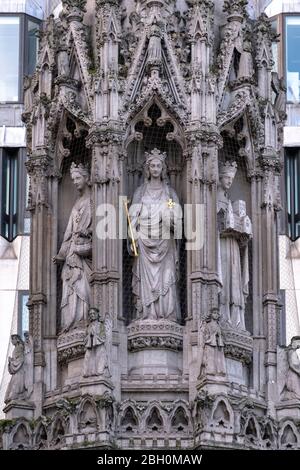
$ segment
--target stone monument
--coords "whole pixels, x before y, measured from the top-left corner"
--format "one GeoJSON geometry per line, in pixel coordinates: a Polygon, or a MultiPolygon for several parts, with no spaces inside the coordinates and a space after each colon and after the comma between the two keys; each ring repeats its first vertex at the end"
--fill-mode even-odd
{"type": "Polygon", "coordinates": [[[283,85],[273,70],[272,45],[275,38],[270,21],[264,14],[250,20],[247,13],[253,1],[171,0],[63,0],[60,18],[49,17],[43,26],[36,74],[26,81],[26,111],[23,116],[27,132],[28,159],[26,166],[30,177],[29,208],[31,212],[30,317],[29,340],[14,339],[16,347],[10,362],[12,380],[7,392],[6,417],[14,420],[3,427],[3,448],[10,449],[18,447],[50,449],[99,448],[139,449],[158,448],[205,449],[299,448],[300,436],[295,422],[300,418],[300,404],[296,398],[283,399],[282,390],[298,397],[298,369],[294,343],[287,351],[278,345],[281,309],[278,278],[278,232],[284,108],[283,85]],[[287,381],[279,385],[280,369],[287,371],[287,381]],[[31,371],[25,382],[24,369],[31,371]]]}

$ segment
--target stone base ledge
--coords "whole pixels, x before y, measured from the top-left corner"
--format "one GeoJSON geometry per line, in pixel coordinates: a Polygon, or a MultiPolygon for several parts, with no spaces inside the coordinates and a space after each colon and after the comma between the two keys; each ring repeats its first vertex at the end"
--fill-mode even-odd
{"type": "Polygon", "coordinates": [[[127,328],[128,334],[128,347],[129,351],[133,352],[145,349],[167,349],[175,351],[181,351],[183,348],[183,327],[176,323],[165,320],[136,320],[127,328]]]}
{"type": "Polygon", "coordinates": [[[249,332],[241,330],[235,330],[228,328],[222,328],[224,339],[225,346],[224,350],[225,356],[239,361],[244,363],[247,365],[252,362],[253,346],[253,340],[249,332]]]}
{"type": "Polygon", "coordinates": [[[4,408],[3,411],[6,415],[6,419],[11,419],[22,418],[33,419],[34,416],[35,404],[31,402],[28,402],[20,400],[13,400],[7,404],[4,408]]]}
{"type": "Polygon", "coordinates": [[[86,330],[84,327],[80,327],[60,334],[57,341],[58,362],[61,364],[69,362],[83,356],[85,352],[84,344],[86,335],[86,330]]]}

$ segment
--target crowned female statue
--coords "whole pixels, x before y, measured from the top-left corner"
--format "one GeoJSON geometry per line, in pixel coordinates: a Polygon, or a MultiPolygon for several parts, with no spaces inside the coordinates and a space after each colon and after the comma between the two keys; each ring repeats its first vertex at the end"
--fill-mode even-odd
{"type": "Polygon", "coordinates": [[[131,221],[134,238],[131,242],[137,244],[138,255],[134,258],[132,288],[135,300],[136,319],[151,319],[155,320],[166,319],[173,321],[178,321],[180,317],[180,309],[176,286],[177,278],[178,252],[177,254],[176,239],[181,221],[181,210],[176,192],[167,184],[165,154],[154,148],[150,153],[146,153],[145,172],[145,183],[137,189],[134,194],[130,212],[131,221]]]}
{"type": "Polygon", "coordinates": [[[236,201],[232,203],[229,197],[228,192],[233,182],[237,169],[236,162],[225,162],[221,167],[219,173],[218,205],[219,247],[219,275],[222,286],[220,294],[220,308],[221,322],[232,327],[245,330],[245,305],[248,294],[249,274],[248,251],[248,242],[252,234],[252,229],[250,220],[246,213],[246,206],[244,201],[236,201]]]}
{"type": "Polygon", "coordinates": [[[72,209],[61,247],[58,253],[54,258],[53,262],[63,262],[62,277],[63,288],[61,306],[61,330],[66,331],[75,326],[83,320],[87,320],[87,316],[90,304],[90,299],[91,291],[89,281],[89,277],[91,270],[92,236],[92,228],[91,193],[89,185],[89,171],[82,164],[76,165],[72,163],[70,172],[75,186],[79,193],[79,196],[72,209]]]}

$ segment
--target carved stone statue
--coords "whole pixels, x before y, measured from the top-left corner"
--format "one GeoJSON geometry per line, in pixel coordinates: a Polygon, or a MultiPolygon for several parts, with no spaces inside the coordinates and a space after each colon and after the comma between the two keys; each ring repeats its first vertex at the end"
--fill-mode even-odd
{"type": "Polygon", "coordinates": [[[97,376],[102,375],[106,377],[110,377],[108,366],[108,361],[106,349],[106,335],[104,321],[100,319],[99,310],[95,308],[90,308],[88,315],[88,323],[86,335],[85,346],[86,350],[83,367],[83,376],[86,377],[97,376]]]}
{"type": "Polygon", "coordinates": [[[161,31],[159,26],[155,23],[151,26],[150,33],[150,37],[149,41],[148,50],[147,63],[151,65],[160,65],[161,63],[162,58],[161,43],[161,31]]]}
{"type": "Polygon", "coordinates": [[[222,376],[226,375],[226,364],[224,352],[224,341],[223,341],[221,328],[219,324],[220,315],[218,310],[213,310],[202,323],[200,326],[200,372],[199,377],[208,374],[218,376],[222,376]]]}
{"type": "Polygon", "coordinates": [[[80,195],[73,206],[62,244],[58,254],[53,259],[54,262],[60,262],[64,263],[62,271],[62,280],[63,288],[61,306],[61,329],[66,332],[72,327],[74,327],[82,321],[87,319],[87,315],[90,304],[90,299],[91,291],[89,281],[89,277],[91,270],[92,236],[91,194],[89,184],[89,172],[83,165],[79,164],[78,166],[72,163],[71,168],[71,177],[80,195]]]}
{"type": "Polygon", "coordinates": [[[253,62],[251,48],[251,42],[247,40],[245,40],[243,45],[243,49],[241,53],[241,58],[240,58],[238,74],[238,78],[251,78],[253,75],[254,70],[253,67],[253,62]]]}
{"type": "Polygon", "coordinates": [[[134,258],[132,288],[135,299],[136,319],[151,319],[155,320],[166,319],[176,322],[180,317],[180,309],[176,286],[178,257],[175,238],[181,221],[181,210],[177,195],[173,189],[166,182],[166,166],[165,161],[166,155],[155,148],[151,153],[146,153],[145,174],[145,183],[135,191],[130,211],[131,222],[138,248],[138,255],[134,258]]]}
{"type": "Polygon", "coordinates": [[[68,76],[69,74],[69,59],[67,51],[62,49],[62,50],[59,51],[58,56],[58,74],[62,76],[68,76]]]}
{"type": "Polygon", "coordinates": [[[297,351],[300,347],[300,336],[296,336],[291,339],[291,343],[287,348],[287,353],[288,369],[286,377],[286,382],[284,388],[282,392],[282,399],[286,400],[289,399],[300,399],[300,360],[297,351]]]}
{"type": "Polygon", "coordinates": [[[220,169],[220,173],[218,195],[218,215],[219,237],[219,275],[222,286],[220,294],[220,308],[221,322],[226,325],[245,330],[245,321],[244,317],[246,300],[248,295],[249,274],[248,251],[248,241],[252,234],[252,229],[250,220],[246,213],[245,201],[238,201],[232,203],[227,192],[230,188],[236,173],[237,167],[236,162],[226,162],[220,169]]]}
{"type": "Polygon", "coordinates": [[[5,403],[18,399],[25,399],[27,398],[25,382],[25,377],[24,364],[25,358],[24,343],[19,335],[13,334],[11,337],[11,341],[14,347],[13,356],[8,358],[8,371],[12,376],[6,392],[5,399],[5,403]]]}

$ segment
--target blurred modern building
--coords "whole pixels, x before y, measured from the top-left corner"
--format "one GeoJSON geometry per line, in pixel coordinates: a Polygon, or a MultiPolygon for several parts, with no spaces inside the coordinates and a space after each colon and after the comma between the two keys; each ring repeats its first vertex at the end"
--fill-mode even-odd
{"type": "Polygon", "coordinates": [[[278,42],[273,45],[273,51],[275,63],[274,68],[284,79],[286,88],[287,110],[287,118],[284,130],[285,164],[283,187],[285,187],[286,209],[282,213],[282,217],[280,241],[280,281],[285,308],[286,324],[286,337],[287,343],[293,335],[299,335],[300,329],[299,325],[300,303],[300,171],[300,58],[299,54],[300,42],[300,0],[274,0],[266,7],[266,13],[272,20],[274,30],[279,34],[278,42]]]}
{"type": "Polygon", "coordinates": [[[50,14],[59,4],[59,0],[0,0],[0,61],[1,65],[0,82],[0,209],[1,213],[0,252],[0,416],[2,416],[3,396],[10,376],[7,371],[7,358],[11,351],[9,346],[10,334],[18,332],[21,336],[28,328],[28,310],[26,304],[28,300],[29,278],[29,241],[30,221],[29,214],[26,210],[26,203],[28,187],[28,180],[25,167],[26,157],[25,128],[21,118],[24,106],[23,77],[34,73],[39,45],[39,31],[42,20],[50,14]]]}

